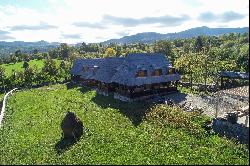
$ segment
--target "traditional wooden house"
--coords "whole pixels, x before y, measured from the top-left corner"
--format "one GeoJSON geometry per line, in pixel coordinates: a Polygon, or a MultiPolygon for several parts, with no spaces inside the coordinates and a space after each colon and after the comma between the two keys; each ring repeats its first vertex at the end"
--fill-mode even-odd
{"type": "Polygon", "coordinates": [[[150,53],[138,53],[134,54],[130,54],[125,57],[117,57],[98,59],[77,59],[74,63],[71,73],[74,81],[80,82],[88,86],[94,86],[98,88],[98,92],[106,95],[113,91],[115,98],[128,101],[146,98],[158,94],[164,94],[178,90],[176,89],[177,83],[180,78],[179,74],[176,72],[174,67],[170,64],[168,59],[162,54],[150,53]]]}

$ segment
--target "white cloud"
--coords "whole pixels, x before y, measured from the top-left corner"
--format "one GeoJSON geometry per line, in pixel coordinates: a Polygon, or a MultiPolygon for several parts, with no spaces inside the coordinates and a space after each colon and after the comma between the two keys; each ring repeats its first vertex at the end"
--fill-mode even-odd
{"type": "MultiPolygon", "coordinates": [[[[118,38],[124,32],[129,35],[142,32],[155,32],[164,33],[177,32],[198,26],[221,27],[221,26],[234,27],[239,27],[248,26],[249,22],[249,2],[246,0],[211,0],[207,1],[203,0],[138,0],[91,0],[87,1],[79,0],[47,0],[50,5],[47,10],[43,11],[36,9],[27,7],[7,6],[0,6],[0,30],[8,31],[16,40],[33,41],[41,40],[65,42],[71,43],[78,42],[98,42],[112,38],[118,38]],[[127,18],[138,23],[146,18],[161,18],[165,16],[170,16],[174,18],[178,18],[184,15],[188,16],[191,18],[174,26],[168,22],[163,27],[156,24],[150,24],[150,20],[145,24],[135,24],[131,27],[108,23],[103,21],[105,15],[113,16],[116,18],[127,18]],[[245,16],[245,18],[228,22],[203,22],[198,19],[201,13],[207,12],[211,12],[215,15],[219,15],[231,11],[245,16]],[[17,27],[21,25],[33,27],[40,24],[41,22],[58,27],[53,29],[41,29],[37,28],[37,30],[32,29],[23,31],[11,31],[10,27],[17,27]],[[77,25],[86,25],[84,26],[74,26],[75,23],[80,23],[77,25]],[[92,28],[98,24],[100,28],[92,28]],[[102,23],[105,28],[101,28],[102,23]],[[63,35],[68,37],[62,37],[63,35]]],[[[10,38],[7,41],[15,40],[10,38]]],[[[158,19],[159,23],[162,20],[158,19]]]]}

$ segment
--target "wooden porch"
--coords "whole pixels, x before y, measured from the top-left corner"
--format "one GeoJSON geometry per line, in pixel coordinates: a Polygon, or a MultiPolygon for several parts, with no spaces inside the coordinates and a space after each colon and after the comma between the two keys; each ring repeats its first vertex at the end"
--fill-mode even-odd
{"type": "Polygon", "coordinates": [[[177,82],[164,82],[166,83],[161,83],[148,85],[136,86],[130,86],[120,85],[116,86],[115,91],[113,91],[123,96],[125,96],[132,99],[145,96],[149,96],[159,94],[164,94],[177,91],[177,82]]]}

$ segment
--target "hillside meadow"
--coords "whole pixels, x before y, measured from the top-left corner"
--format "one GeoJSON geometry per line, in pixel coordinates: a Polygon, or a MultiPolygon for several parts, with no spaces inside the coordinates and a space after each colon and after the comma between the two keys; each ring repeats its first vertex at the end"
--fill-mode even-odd
{"type": "Polygon", "coordinates": [[[67,84],[60,84],[33,89],[28,89],[19,91],[9,98],[4,120],[3,127],[0,131],[0,164],[243,164],[247,165],[249,162],[249,152],[247,147],[232,140],[209,134],[201,127],[208,118],[194,113],[183,112],[177,108],[172,108],[162,105],[158,105],[154,106],[147,103],[141,102],[131,104],[115,100],[111,97],[106,97],[99,95],[93,90],[86,88],[77,87],[67,84]],[[64,116],[67,111],[72,111],[81,119],[87,131],[76,144],[68,144],[61,140],[61,133],[60,124],[64,116]]]}
{"type": "MultiPolygon", "coordinates": [[[[5,69],[5,73],[8,77],[9,76],[11,75],[13,70],[18,71],[24,71],[23,64],[25,62],[16,62],[18,63],[13,64],[15,63],[4,64],[0,65],[1,66],[5,69]]],[[[33,67],[36,66],[38,70],[41,70],[44,65],[44,61],[46,60],[42,59],[44,60],[31,60],[27,63],[29,63],[29,66],[33,67]]],[[[54,59],[56,63],[57,67],[58,65],[59,67],[61,60],[54,59]]]]}

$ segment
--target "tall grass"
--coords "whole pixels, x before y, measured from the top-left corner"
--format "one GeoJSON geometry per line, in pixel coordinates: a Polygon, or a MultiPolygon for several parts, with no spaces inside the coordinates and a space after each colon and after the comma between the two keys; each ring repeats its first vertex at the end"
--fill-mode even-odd
{"type": "Polygon", "coordinates": [[[112,97],[106,97],[98,95],[95,91],[85,88],[71,87],[64,85],[54,85],[35,89],[22,91],[16,93],[9,98],[6,114],[4,121],[4,126],[0,131],[0,164],[248,164],[249,160],[249,152],[247,147],[231,140],[214,135],[207,135],[205,131],[202,127],[203,122],[207,120],[206,117],[182,112],[177,108],[172,108],[161,105],[155,106],[151,106],[144,103],[126,103],[112,99],[112,97]],[[59,153],[56,145],[60,144],[61,133],[60,124],[66,112],[67,111],[73,111],[83,122],[86,132],[78,142],[59,153]]]}

